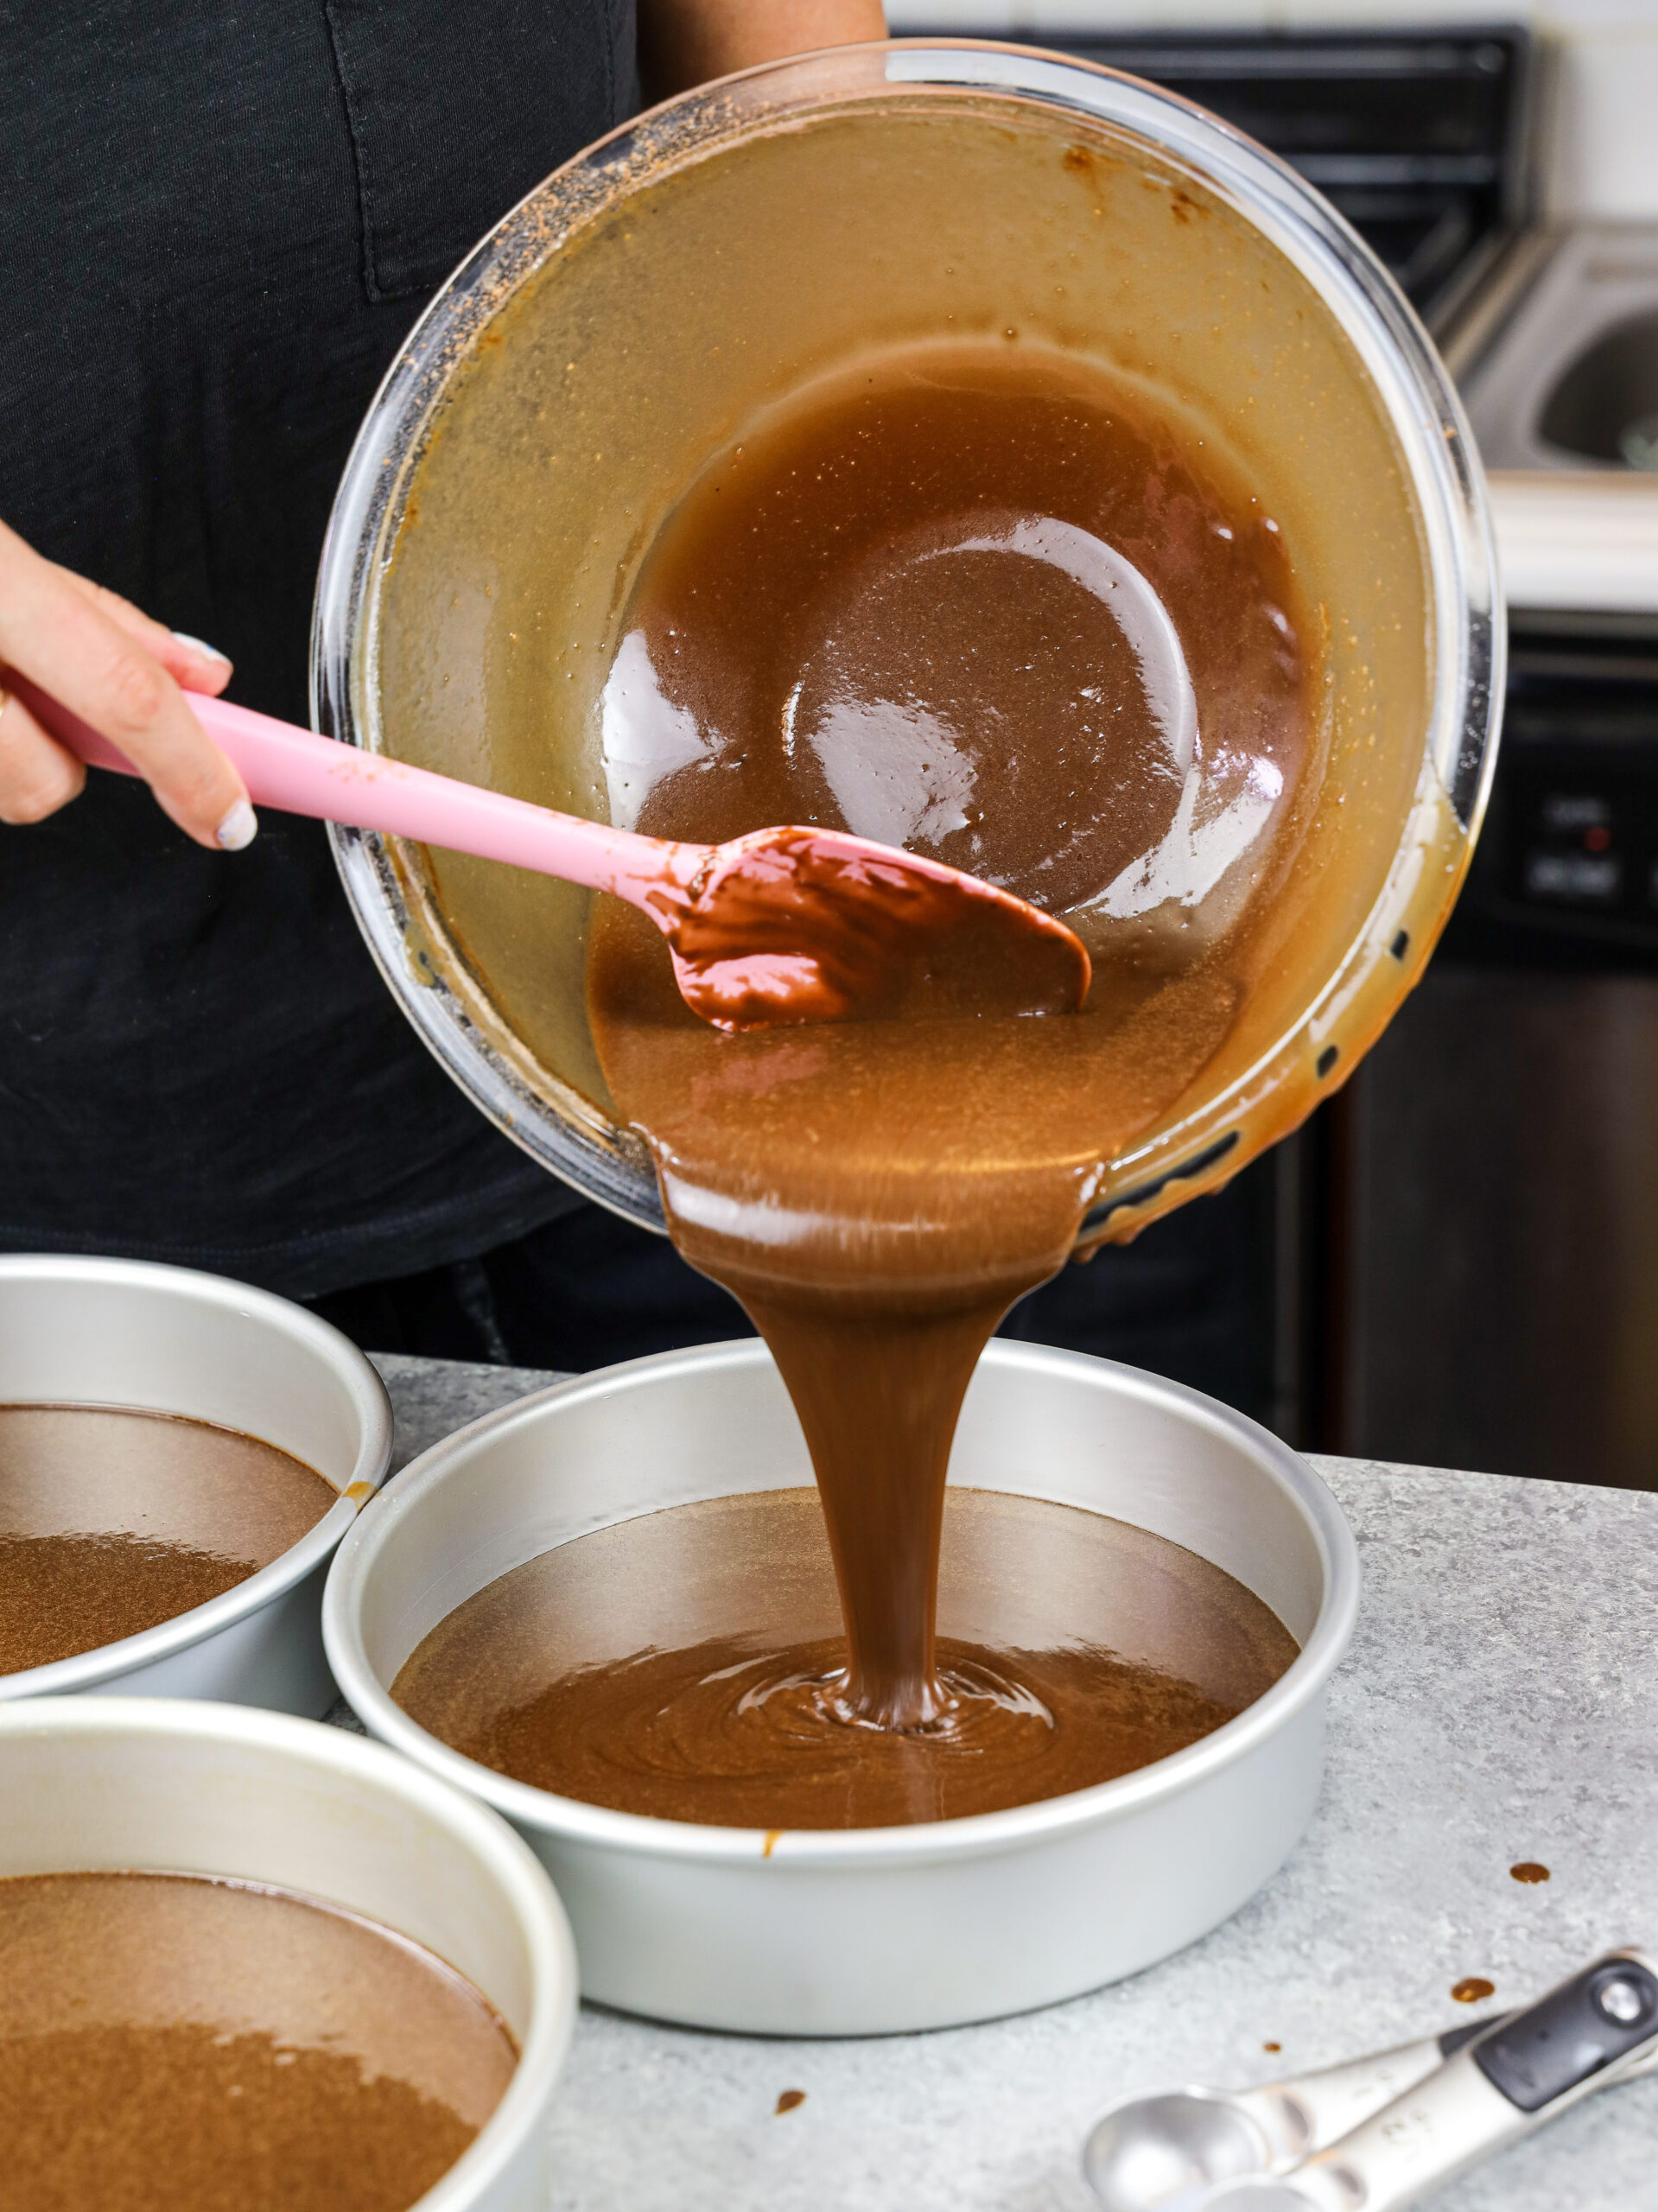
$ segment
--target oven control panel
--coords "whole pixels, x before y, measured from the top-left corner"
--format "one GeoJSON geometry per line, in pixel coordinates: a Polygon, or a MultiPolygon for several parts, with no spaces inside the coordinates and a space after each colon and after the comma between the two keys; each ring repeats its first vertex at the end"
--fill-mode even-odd
{"type": "Polygon", "coordinates": [[[1481,956],[1658,967],[1658,642],[1623,651],[1547,645],[1517,640],[1502,740],[1491,802],[1470,879],[1447,939],[1447,949],[1481,956]]]}

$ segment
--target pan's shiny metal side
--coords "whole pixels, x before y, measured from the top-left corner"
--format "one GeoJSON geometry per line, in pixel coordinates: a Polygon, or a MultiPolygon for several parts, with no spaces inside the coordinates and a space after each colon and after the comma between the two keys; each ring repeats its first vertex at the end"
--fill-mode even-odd
{"type": "Polygon", "coordinates": [[[217,1598],[137,1635],[51,1664],[0,1677],[0,1701],[93,1691],[124,1695],[213,1699],[320,1717],[336,1694],[321,1642],[320,1608],[327,1566],[336,1545],[385,1475],[394,1433],[391,1404],[378,1376],[359,1351],[334,1327],[285,1300],[225,1278],[173,1267],[116,1259],[27,1255],[0,1257],[0,1403],[91,1403],[163,1411],[219,1423],[279,1446],[317,1471],[341,1494],[322,1520],[277,1560],[217,1598]]]}
{"type": "Polygon", "coordinates": [[[1239,1579],[1272,1607],[1302,1645],[1301,1657],[1260,1700],[1206,1739],[1155,1765],[1102,1786],[1007,1812],[900,1828],[767,1834],[652,1820],[559,1798],[475,1764],[416,1726],[390,1698],[390,1685],[414,1647],[455,1606],[511,1567],[589,1529],[684,1503],[810,1480],[809,1459],[785,1392],[764,1345],[748,1341],[641,1360],[562,1384],[470,1426],[416,1460],[344,1541],[328,1580],[323,1633],[340,1686],[373,1733],[508,1815],[551,1871],[573,1919],[588,1994],[634,2012],[726,2030],[815,2035],[912,2031],[1032,2009],[1132,1973],[1191,1942],[1234,1912],[1281,1864],[1311,1818],[1322,1778],[1324,1688],[1353,1630],[1359,1585],[1356,1547],[1337,1505],[1306,1464],[1265,1431],[1197,1393],[1121,1366],[1044,1348],[992,1343],[969,1392],[951,1461],[952,1483],[1041,1497],[1118,1517],[1187,1547],[1239,1579]]]}
{"type": "Polygon", "coordinates": [[[539,1866],[507,1827],[487,1810],[378,1747],[312,1722],[221,1705],[142,1699],[32,1700],[0,1712],[0,1878],[40,1872],[115,1870],[216,1875],[277,1886],[343,1907],[427,1947],[461,1973],[494,2005],[518,2041],[522,2056],[503,2101],[458,2162],[420,2201],[421,2212],[544,2212],[551,2178],[545,2118],[569,2046],[576,2006],[575,1959],[568,1922],[539,1866]]]}

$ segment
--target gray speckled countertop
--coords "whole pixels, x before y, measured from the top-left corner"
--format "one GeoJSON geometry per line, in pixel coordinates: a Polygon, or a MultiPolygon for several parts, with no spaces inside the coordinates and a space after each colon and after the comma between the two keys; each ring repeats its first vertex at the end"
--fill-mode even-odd
{"type": "MultiPolygon", "coordinates": [[[[974,2028],[857,2042],[789,2042],[691,2032],[585,2009],[557,2111],[556,2212],[1089,2212],[1077,2153],[1093,2116],[1116,2094],[1185,2081],[1239,2085],[1350,2056],[1470,2017],[1447,1993],[1458,1978],[1480,1974],[1496,1985],[1489,2010],[1519,2002],[1612,1943],[1658,1941],[1658,1496],[1324,1459],[1316,1462],[1356,1529],[1366,1575],[1357,1636],[1331,1688],[1328,1779],[1312,1827],[1282,1872],[1235,1918],[1197,1945],[1130,1980],[1039,2013],[974,2028]],[[1547,1885],[1516,1885],[1507,1869],[1524,1859],[1552,1868],[1547,1885]],[[778,2117],[779,2092],[802,2088],[806,2102],[778,2117]]],[[[1432,2200],[1437,2212],[1634,2212],[1658,2206],[1658,2077],[1606,2093],[1432,2200]]],[[[388,1357],[379,1361],[398,1410],[399,1464],[445,1433],[553,1376],[388,1357]]]]}

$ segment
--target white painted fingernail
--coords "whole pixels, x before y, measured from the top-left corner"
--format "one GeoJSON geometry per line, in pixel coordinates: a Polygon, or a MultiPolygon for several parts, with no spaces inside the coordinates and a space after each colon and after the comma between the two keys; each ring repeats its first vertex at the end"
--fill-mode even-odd
{"type": "Polygon", "coordinates": [[[175,629],[172,633],[175,640],[190,650],[209,659],[229,664],[229,658],[200,639],[175,629]]]}
{"type": "Polygon", "coordinates": [[[258,822],[254,809],[246,798],[238,800],[227,812],[218,826],[215,834],[219,847],[229,851],[241,850],[251,842],[257,832],[258,822]]]}

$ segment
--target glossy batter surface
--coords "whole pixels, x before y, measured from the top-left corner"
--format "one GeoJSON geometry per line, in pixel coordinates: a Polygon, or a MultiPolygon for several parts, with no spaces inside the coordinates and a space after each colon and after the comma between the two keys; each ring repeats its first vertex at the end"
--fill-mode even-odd
{"type": "Polygon", "coordinates": [[[340,1494],[321,1475],[276,1446],[213,1424],[141,1410],[86,1406],[0,1405],[0,1675],[47,1664],[138,1633],[222,1593],[280,1556],[331,1510],[340,1494]]]}
{"type": "Polygon", "coordinates": [[[11,2212],[405,2212],[459,2158],[505,2093],[518,2059],[511,2034],[476,1990],[435,1956],[366,1921],[288,1893],[191,1877],[127,1873],[70,1873],[0,1879],[0,2209],[11,2212]]]}
{"type": "Polygon", "coordinates": [[[1296,585],[1273,519],[1208,465],[1197,441],[1089,371],[1008,347],[943,349],[875,365],[797,403],[709,467],[666,525],[638,576],[605,702],[612,813],[653,833],[717,841],[772,821],[819,821],[934,854],[1058,912],[1089,944],[1096,984],[1081,1014],[848,1023],[797,1035],[715,1036],[681,1006],[650,925],[607,901],[596,915],[588,967],[590,1021],[610,1090],[653,1147],[672,1235],[685,1256],[740,1296],[777,1357],[811,1448],[845,1612],[845,1675],[824,1698],[847,1725],[848,1758],[872,1760],[880,1729],[965,1735],[969,1705],[936,1649],[934,1605],[945,1470],[957,1411],[982,1345],[1007,1306],[1061,1266],[1107,1160],[1197,1085],[1252,983],[1250,922],[1304,820],[1316,758],[1296,585]],[[1185,914],[1205,915],[1187,952],[1185,914]]]}
{"type": "Polygon", "coordinates": [[[1086,364],[1024,346],[960,345],[879,358],[798,397],[708,466],[658,535],[635,586],[602,702],[605,776],[617,826],[721,841],[774,822],[810,822],[902,846],[987,879],[1057,914],[1123,918],[1167,899],[1201,899],[1284,810],[1308,751],[1306,619],[1275,520],[1205,457],[1202,438],[1086,364]]]}
{"type": "Polygon", "coordinates": [[[993,1811],[1091,1786],[1185,1749],[1258,1698],[1295,1658],[1296,1644],[1267,1607],[1234,1579],[1183,1548],[1106,1516],[1007,1493],[951,1489],[945,1505],[937,1663],[950,1714],[934,1728],[906,1732],[848,1726],[839,1714],[846,1649],[822,1517],[811,1491],[770,1491],[646,1515],[557,1547],[489,1585],[440,1623],[399,1671],[393,1695],[419,1724],[484,1764],[562,1796],[675,1819],[770,1829],[884,1826],[993,1811]]]}
{"type": "Polygon", "coordinates": [[[931,1019],[941,1014],[1074,1013],[1086,999],[1091,971],[1085,947],[1053,918],[1006,891],[888,848],[875,848],[820,829],[782,826],[716,848],[689,848],[708,856],[692,888],[653,887],[646,905],[670,942],[680,994],[702,1018],[727,1031],[852,1020],[931,1019]]]}

